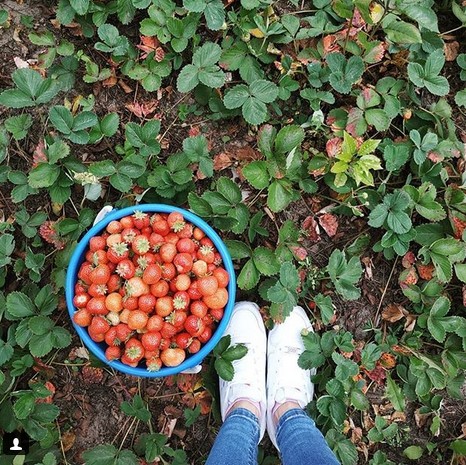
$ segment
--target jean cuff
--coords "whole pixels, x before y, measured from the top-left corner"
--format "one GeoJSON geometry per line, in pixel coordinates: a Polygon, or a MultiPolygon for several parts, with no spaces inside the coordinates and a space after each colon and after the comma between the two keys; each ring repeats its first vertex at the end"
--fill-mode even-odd
{"type": "Polygon", "coordinates": [[[281,416],[278,422],[276,430],[276,436],[278,437],[280,434],[281,430],[286,422],[291,419],[298,417],[304,418],[308,418],[310,419],[309,415],[302,409],[300,408],[295,408],[287,411],[281,416]]]}
{"type": "Polygon", "coordinates": [[[252,421],[259,427],[259,420],[257,416],[249,410],[245,408],[239,407],[234,409],[228,414],[227,418],[234,417],[242,417],[252,421]]]}

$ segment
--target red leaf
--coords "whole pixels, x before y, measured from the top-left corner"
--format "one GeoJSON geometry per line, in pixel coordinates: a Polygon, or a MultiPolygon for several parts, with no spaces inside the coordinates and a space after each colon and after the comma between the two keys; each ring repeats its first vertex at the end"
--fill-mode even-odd
{"type": "Polygon", "coordinates": [[[409,251],[404,256],[402,260],[402,266],[407,269],[408,268],[410,268],[415,262],[416,261],[415,256],[413,252],[409,251]]]}
{"type": "Polygon", "coordinates": [[[48,161],[46,152],[45,151],[45,145],[44,140],[40,140],[36,147],[35,148],[33,154],[33,163],[32,167],[35,168],[39,163],[48,161]]]}
{"type": "Polygon", "coordinates": [[[306,249],[302,247],[298,246],[291,246],[290,248],[296,259],[300,261],[304,261],[306,258],[308,254],[306,249]]]}
{"type": "Polygon", "coordinates": [[[319,222],[322,227],[329,236],[331,237],[335,236],[336,233],[338,229],[338,221],[336,216],[329,213],[326,213],[318,217],[319,222]]]}
{"type": "Polygon", "coordinates": [[[342,142],[342,138],[336,137],[327,141],[326,146],[327,155],[331,158],[335,158],[341,151],[342,142]]]}
{"type": "Polygon", "coordinates": [[[46,221],[40,226],[39,231],[40,236],[47,242],[54,245],[58,249],[63,249],[65,245],[65,241],[59,236],[55,229],[56,222],[50,221],[46,221]]]}

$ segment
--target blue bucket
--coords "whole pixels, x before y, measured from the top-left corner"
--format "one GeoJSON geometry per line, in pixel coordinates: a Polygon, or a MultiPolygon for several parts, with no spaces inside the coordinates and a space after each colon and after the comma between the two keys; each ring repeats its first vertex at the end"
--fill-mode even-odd
{"type": "Polygon", "coordinates": [[[67,272],[65,288],[68,311],[74,327],[86,347],[99,359],[107,365],[121,372],[136,376],[152,378],[169,376],[182,372],[192,370],[201,363],[206,356],[211,352],[221,338],[230,320],[235,301],[236,289],[236,278],[231,258],[227,248],[217,233],[203,220],[194,214],[181,208],[162,204],[143,204],[112,211],[91,228],[78,243],[72,255],[67,272]],[[91,339],[86,329],[75,324],[73,320],[73,315],[77,310],[73,304],[74,292],[75,285],[78,280],[78,272],[81,264],[84,260],[86,251],[91,238],[101,233],[111,221],[120,219],[126,216],[132,215],[135,211],[154,213],[170,213],[174,211],[181,213],[185,219],[201,229],[212,241],[222,258],[224,267],[229,274],[230,279],[228,286],[229,299],[224,311],[224,315],[211,338],[198,352],[189,356],[179,365],[175,367],[162,367],[159,371],[153,372],[147,370],[145,366],[132,367],[122,363],[118,360],[110,361],[105,358],[106,343],[97,343],[91,339]]]}

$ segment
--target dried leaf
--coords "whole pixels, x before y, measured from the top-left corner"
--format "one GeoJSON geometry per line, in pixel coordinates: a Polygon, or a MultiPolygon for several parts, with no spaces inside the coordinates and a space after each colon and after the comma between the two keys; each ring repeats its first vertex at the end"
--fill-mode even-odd
{"type": "Polygon", "coordinates": [[[372,259],[369,257],[363,257],[361,260],[363,263],[365,267],[365,276],[368,280],[372,280],[373,276],[372,264],[373,266],[372,259]]]}
{"type": "Polygon", "coordinates": [[[319,222],[322,227],[329,236],[332,237],[337,233],[338,227],[339,226],[337,217],[335,215],[328,213],[326,213],[318,217],[319,222]]]}
{"type": "Polygon", "coordinates": [[[66,431],[61,435],[60,439],[62,446],[64,452],[66,452],[72,448],[74,444],[76,439],[76,435],[72,432],[70,431],[66,431]]]}
{"type": "Polygon", "coordinates": [[[316,242],[320,241],[320,229],[316,221],[313,216],[310,216],[306,217],[302,224],[302,228],[308,235],[308,236],[311,241],[316,242]]]}
{"type": "Polygon", "coordinates": [[[53,377],[54,376],[56,371],[54,367],[51,366],[44,363],[40,358],[34,357],[34,361],[33,370],[41,374],[45,377],[49,379],[53,377]]]}
{"type": "Polygon", "coordinates": [[[451,42],[446,42],[444,45],[445,60],[448,61],[452,61],[456,60],[460,46],[459,42],[455,41],[451,42]]]}
{"type": "Polygon", "coordinates": [[[87,384],[99,384],[101,383],[103,379],[104,373],[103,369],[99,367],[93,367],[89,365],[85,365],[82,369],[82,373],[83,381],[87,384]]]}
{"type": "Polygon", "coordinates": [[[382,319],[391,322],[389,323],[393,323],[400,320],[404,317],[408,315],[408,313],[406,309],[402,306],[401,305],[392,303],[387,306],[382,312],[382,319]]]}
{"type": "Polygon", "coordinates": [[[383,385],[386,378],[386,371],[381,365],[377,364],[377,366],[372,370],[365,370],[365,372],[370,379],[380,385],[383,385]]]}
{"type": "Polygon", "coordinates": [[[405,324],[404,328],[406,332],[412,332],[414,329],[416,322],[417,318],[416,315],[410,314],[408,315],[407,315],[405,324]]]}
{"type": "Polygon", "coordinates": [[[213,161],[213,165],[214,171],[220,171],[229,167],[233,164],[233,163],[228,154],[224,152],[222,152],[214,156],[213,161]]]}
{"type": "Polygon", "coordinates": [[[391,369],[395,367],[396,363],[396,359],[394,355],[387,353],[382,353],[381,358],[380,357],[379,362],[383,367],[387,369],[391,369]]]}
{"type": "Polygon", "coordinates": [[[140,118],[145,118],[151,114],[155,111],[159,104],[158,100],[150,100],[150,101],[139,103],[140,102],[129,103],[124,106],[136,116],[140,118]]]}
{"type": "Polygon", "coordinates": [[[128,94],[133,92],[133,90],[124,80],[120,79],[118,82],[119,86],[121,87],[124,92],[128,94]]]}
{"type": "Polygon", "coordinates": [[[232,151],[231,157],[241,162],[248,162],[260,159],[261,158],[261,154],[250,146],[249,145],[247,146],[241,147],[234,151],[232,151]]]}

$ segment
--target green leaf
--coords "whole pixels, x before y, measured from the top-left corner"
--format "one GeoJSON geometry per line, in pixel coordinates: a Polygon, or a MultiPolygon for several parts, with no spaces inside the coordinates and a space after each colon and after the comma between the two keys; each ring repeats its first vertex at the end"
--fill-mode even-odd
{"type": "Polygon", "coordinates": [[[132,402],[127,401],[121,402],[120,408],[124,413],[128,415],[133,416],[139,420],[147,423],[151,419],[151,414],[147,407],[142,398],[138,393],[133,397],[132,402]]]}
{"type": "Polygon", "coordinates": [[[6,119],[4,123],[5,127],[13,136],[17,140],[22,140],[28,133],[29,128],[32,126],[33,122],[32,117],[27,114],[17,116],[13,116],[6,119]]]}
{"type": "Polygon", "coordinates": [[[22,420],[26,418],[31,414],[34,409],[35,405],[35,395],[31,392],[25,392],[27,393],[22,393],[18,400],[13,404],[13,410],[17,419],[22,420]]]}
{"type": "Polygon", "coordinates": [[[183,413],[185,420],[185,426],[189,428],[191,426],[196,422],[200,415],[201,409],[201,407],[199,403],[194,409],[184,409],[183,413]]]}
{"type": "Polygon", "coordinates": [[[387,380],[385,394],[388,399],[389,399],[396,411],[404,412],[405,406],[405,398],[403,393],[401,389],[391,377],[389,372],[387,375],[387,380]]]}
{"type": "Polygon", "coordinates": [[[98,122],[97,116],[93,112],[87,111],[83,111],[75,116],[74,118],[72,130],[75,132],[81,131],[85,129],[89,128],[97,124],[98,122]]]}
{"type": "Polygon", "coordinates": [[[225,82],[225,74],[217,65],[198,70],[198,78],[201,83],[211,88],[218,88],[222,87],[225,82]]]}
{"type": "Polygon", "coordinates": [[[250,96],[245,102],[242,107],[242,112],[243,116],[248,123],[252,125],[258,125],[266,121],[268,114],[266,104],[254,97],[250,96]]]}
{"type": "Polygon", "coordinates": [[[359,281],[362,273],[362,268],[358,257],[352,257],[348,263],[343,252],[337,249],[331,254],[327,268],[328,272],[337,292],[343,296],[346,300],[354,300],[360,297],[360,289],[354,285],[359,281]]]}
{"type": "Polygon", "coordinates": [[[132,451],[125,449],[119,451],[116,447],[110,444],[102,444],[86,451],[82,453],[82,456],[87,465],[137,465],[138,459],[132,451]]]}
{"type": "Polygon", "coordinates": [[[196,50],[196,51],[193,55],[192,63],[199,68],[205,68],[210,67],[214,65],[218,62],[220,58],[222,53],[222,49],[219,45],[212,42],[207,42],[202,46],[196,50]]]}
{"type": "Polygon", "coordinates": [[[225,177],[220,177],[217,182],[217,189],[219,193],[229,201],[231,205],[235,205],[241,202],[242,198],[241,191],[238,185],[229,178],[225,177]]]}
{"type": "Polygon", "coordinates": [[[249,89],[250,94],[255,97],[260,101],[264,103],[270,103],[276,100],[278,96],[279,89],[272,81],[262,80],[257,80],[250,84],[249,89]]]}
{"type": "Polygon", "coordinates": [[[226,92],[223,100],[225,107],[229,109],[233,109],[241,107],[246,101],[250,96],[249,88],[245,84],[241,84],[235,86],[227,91],[226,92]]]}
{"type": "Polygon", "coordinates": [[[419,4],[407,4],[403,9],[403,13],[412,19],[418,22],[419,28],[424,28],[430,31],[439,33],[437,17],[434,10],[430,7],[419,4]]]}
{"type": "Polygon", "coordinates": [[[248,351],[247,347],[243,344],[237,344],[233,346],[231,346],[222,353],[221,357],[225,360],[231,362],[235,360],[238,360],[242,358],[246,355],[248,351]]]}
{"type": "Polygon", "coordinates": [[[10,257],[13,252],[15,247],[15,242],[13,234],[4,234],[0,236],[0,267],[3,267],[11,263],[11,257],[10,257]]]}
{"type": "Polygon", "coordinates": [[[434,242],[430,247],[430,251],[440,255],[449,256],[457,254],[464,250],[465,245],[464,243],[452,238],[448,238],[444,239],[440,239],[434,242]]]}
{"type": "Polygon", "coordinates": [[[21,108],[35,106],[35,103],[33,99],[22,91],[15,89],[9,89],[0,93],[0,105],[10,108],[21,108]]]}
{"type": "Polygon", "coordinates": [[[455,95],[455,103],[459,106],[465,106],[466,108],[466,89],[465,89],[458,91],[455,95]]]}
{"type": "Polygon", "coordinates": [[[300,126],[294,125],[289,125],[282,128],[278,133],[275,139],[275,148],[278,153],[287,153],[300,146],[303,141],[305,136],[304,131],[300,126]]]}
{"type": "Polygon", "coordinates": [[[120,124],[120,118],[117,113],[110,113],[107,115],[105,115],[100,123],[100,129],[103,135],[108,137],[112,137],[118,131],[118,127],[120,124]]]}
{"type": "Polygon", "coordinates": [[[267,163],[264,161],[254,161],[246,165],[242,170],[242,174],[246,179],[254,188],[259,189],[265,189],[269,184],[269,180],[270,178],[267,167],[267,163]]]}
{"type": "Polygon", "coordinates": [[[188,193],[188,200],[190,208],[193,212],[202,217],[207,217],[213,214],[212,209],[210,204],[204,199],[200,197],[192,192],[188,193]]]}
{"type": "Polygon", "coordinates": [[[34,188],[38,188],[49,187],[53,185],[58,178],[60,174],[60,167],[56,165],[52,165],[47,163],[39,163],[36,167],[31,170],[28,176],[28,183],[30,187],[34,188]]]}
{"type": "Polygon", "coordinates": [[[52,123],[57,130],[66,135],[69,135],[73,129],[73,123],[74,119],[72,114],[70,110],[63,106],[56,106],[51,107],[49,113],[49,117],[52,123]]]}
{"type": "Polygon", "coordinates": [[[331,296],[325,296],[319,292],[314,298],[314,302],[319,309],[321,313],[321,317],[324,324],[329,324],[332,319],[334,315],[334,308],[331,296]]]}
{"type": "Polygon", "coordinates": [[[230,240],[226,239],[225,243],[228,249],[233,260],[247,258],[251,257],[251,250],[249,246],[245,243],[241,241],[235,240],[230,240]]]}
{"type": "Polygon", "coordinates": [[[214,0],[209,2],[208,2],[204,10],[204,14],[208,28],[215,31],[221,29],[224,23],[225,19],[225,9],[222,0],[214,0]]]}
{"type": "Polygon", "coordinates": [[[177,90],[184,93],[188,92],[195,88],[199,84],[198,71],[197,67],[191,64],[187,64],[181,71],[178,76],[177,81],[177,90]]]}
{"type": "Polygon", "coordinates": [[[387,224],[389,228],[398,234],[402,234],[406,233],[410,231],[412,227],[412,223],[411,219],[409,215],[403,211],[392,211],[394,210],[388,212],[387,219],[387,224]]]}
{"type": "Polygon", "coordinates": [[[466,456],[466,440],[462,439],[459,439],[452,441],[449,446],[449,448],[453,450],[457,455],[462,456],[466,456]]]}
{"type": "Polygon", "coordinates": [[[18,320],[35,315],[36,314],[36,310],[34,305],[30,298],[25,294],[17,291],[12,291],[14,292],[9,293],[6,300],[6,315],[7,319],[12,320],[18,320]]]}
{"type": "Polygon", "coordinates": [[[43,335],[49,332],[53,328],[54,324],[52,320],[48,316],[38,315],[32,317],[28,319],[29,328],[33,334],[38,335],[43,335]]]}
{"type": "Polygon", "coordinates": [[[405,448],[403,452],[406,457],[411,460],[417,460],[422,457],[423,453],[423,449],[419,446],[415,446],[413,445],[406,448],[405,448]]]}
{"type": "Polygon", "coordinates": [[[280,268],[280,265],[273,251],[265,247],[258,247],[254,249],[252,256],[255,265],[258,270],[262,274],[266,276],[271,276],[279,272],[280,268]]]}
{"type": "Polygon", "coordinates": [[[294,199],[293,192],[290,185],[286,182],[282,180],[275,180],[269,185],[268,193],[267,204],[272,211],[276,213],[285,209],[294,199]]]}
{"type": "Polygon", "coordinates": [[[216,371],[220,378],[221,378],[226,381],[230,381],[233,380],[234,374],[234,369],[232,363],[222,358],[217,358],[214,363],[214,366],[216,371]]]}
{"type": "Polygon", "coordinates": [[[249,290],[255,287],[258,283],[260,278],[260,274],[255,265],[252,259],[249,259],[245,264],[241,270],[237,280],[238,285],[240,289],[249,290]]]}
{"type": "Polygon", "coordinates": [[[411,24],[398,20],[394,20],[388,25],[383,28],[389,40],[397,44],[407,44],[405,45],[422,43],[422,38],[418,28],[411,24]]]}
{"type": "Polygon", "coordinates": [[[364,393],[357,389],[353,389],[350,396],[351,400],[351,404],[358,410],[363,411],[368,409],[369,407],[369,402],[367,398],[364,394],[364,393]]]}
{"type": "Polygon", "coordinates": [[[70,148],[68,144],[61,140],[55,140],[47,149],[47,156],[49,164],[55,164],[59,160],[67,157],[70,153],[70,148]]]}
{"type": "Polygon", "coordinates": [[[71,7],[75,10],[78,15],[84,15],[88,12],[90,1],[91,0],[69,0],[71,7]]]}
{"type": "Polygon", "coordinates": [[[36,357],[42,357],[47,354],[53,349],[52,338],[52,333],[49,332],[43,335],[33,335],[30,340],[29,345],[29,349],[32,355],[36,357]]]}
{"type": "Polygon", "coordinates": [[[460,263],[458,263],[454,265],[455,271],[455,273],[458,279],[463,282],[466,283],[466,264],[460,263]]]}
{"type": "Polygon", "coordinates": [[[426,88],[433,94],[439,96],[444,96],[448,94],[450,90],[450,86],[448,80],[443,76],[434,76],[430,77],[425,77],[424,82],[426,88]]]}
{"type": "Polygon", "coordinates": [[[387,115],[385,111],[381,109],[369,109],[364,112],[364,116],[366,121],[369,126],[374,126],[377,131],[385,131],[389,128],[391,120],[387,115]]]}

